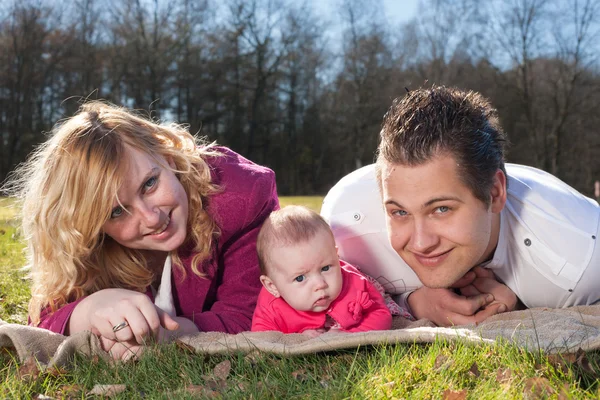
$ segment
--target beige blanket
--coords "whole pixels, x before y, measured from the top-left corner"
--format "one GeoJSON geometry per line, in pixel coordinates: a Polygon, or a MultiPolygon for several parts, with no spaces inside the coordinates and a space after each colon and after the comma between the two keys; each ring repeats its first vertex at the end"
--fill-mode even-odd
{"type": "MultiPolygon", "coordinates": [[[[437,337],[449,340],[485,341],[490,343],[499,338],[503,338],[525,348],[532,350],[542,349],[550,353],[563,352],[573,352],[580,348],[587,350],[600,349],[600,305],[574,307],[567,309],[553,309],[541,308],[512,312],[494,316],[477,326],[459,326],[451,328],[436,328],[427,320],[412,322],[399,317],[394,319],[393,329],[388,331],[375,331],[360,333],[327,333],[312,339],[300,334],[285,335],[277,332],[247,332],[234,335],[212,332],[195,334],[180,339],[199,353],[216,354],[240,351],[249,352],[256,350],[283,355],[303,354],[387,343],[421,343],[432,342],[437,337]]],[[[33,356],[43,364],[49,366],[67,366],[75,352],[106,357],[106,353],[102,351],[97,338],[87,331],[68,337],[37,328],[6,323],[0,320],[0,347],[13,348],[21,361],[33,356]]]]}

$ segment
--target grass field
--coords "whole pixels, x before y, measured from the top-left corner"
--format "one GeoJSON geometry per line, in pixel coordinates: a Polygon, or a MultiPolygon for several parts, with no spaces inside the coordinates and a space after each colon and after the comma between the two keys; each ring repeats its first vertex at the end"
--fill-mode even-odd
{"type": "MultiPolygon", "coordinates": [[[[430,345],[411,344],[389,345],[293,357],[281,357],[265,354],[214,356],[197,355],[177,345],[165,345],[153,348],[137,361],[124,364],[106,364],[100,360],[76,357],[73,368],[39,372],[33,363],[18,363],[10,349],[0,350],[0,398],[67,398],[91,398],[89,394],[96,385],[108,385],[116,391],[123,390],[110,398],[170,399],[174,398],[275,399],[283,398],[380,399],[400,398],[463,399],[547,398],[560,399],[600,398],[598,376],[600,356],[597,352],[558,356],[528,352],[505,343],[476,345],[460,342],[445,342],[440,340],[430,345]]],[[[23,243],[15,228],[14,211],[9,209],[9,200],[0,199],[0,319],[9,322],[25,323],[28,287],[24,272],[19,269],[26,263],[22,253],[23,243]]],[[[280,205],[302,204],[319,211],[322,199],[318,197],[283,197],[280,205]]]]}

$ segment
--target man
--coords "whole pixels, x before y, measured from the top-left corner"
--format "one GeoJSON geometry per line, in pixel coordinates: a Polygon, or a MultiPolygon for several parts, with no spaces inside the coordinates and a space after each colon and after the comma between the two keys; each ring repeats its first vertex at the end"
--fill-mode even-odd
{"type": "Polygon", "coordinates": [[[403,99],[396,99],[384,117],[376,164],[354,172],[341,180],[325,198],[322,213],[331,225],[343,258],[379,279],[391,292],[405,292],[399,299],[418,318],[428,318],[440,326],[478,322],[496,313],[514,309],[520,305],[514,296],[526,307],[563,307],[592,304],[600,300],[600,247],[597,243],[600,215],[598,203],[582,195],[552,175],[531,167],[504,163],[505,135],[499,123],[496,110],[478,93],[442,87],[410,91],[403,99]],[[381,244],[381,237],[387,231],[389,243],[381,244]],[[415,273],[418,280],[407,270],[406,265],[415,273]]]}

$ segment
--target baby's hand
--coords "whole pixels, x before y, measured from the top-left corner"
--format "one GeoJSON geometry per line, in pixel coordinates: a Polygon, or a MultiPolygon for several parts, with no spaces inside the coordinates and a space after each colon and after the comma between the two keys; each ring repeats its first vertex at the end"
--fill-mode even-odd
{"type": "Polygon", "coordinates": [[[320,329],[308,329],[303,331],[302,334],[304,334],[312,338],[316,337],[326,332],[326,330],[322,328],[318,328],[320,329]]]}

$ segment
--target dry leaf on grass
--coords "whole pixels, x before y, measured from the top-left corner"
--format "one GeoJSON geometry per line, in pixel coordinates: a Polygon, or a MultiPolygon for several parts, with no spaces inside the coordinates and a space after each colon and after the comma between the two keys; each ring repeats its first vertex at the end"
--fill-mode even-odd
{"type": "Polygon", "coordinates": [[[505,383],[509,381],[512,377],[512,372],[510,369],[506,368],[498,368],[497,372],[496,373],[496,381],[499,383],[505,383]]]}
{"type": "Polygon", "coordinates": [[[59,377],[67,374],[68,372],[65,368],[52,366],[54,367],[51,367],[49,368],[44,372],[48,375],[54,377],[59,377]]]}
{"type": "Polygon", "coordinates": [[[195,354],[195,348],[192,346],[178,339],[175,342],[176,347],[184,353],[195,354]]]}
{"type": "Polygon", "coordinates": [[[126,385],[122,384],[97,384],[92,388],[93,389],[86,394],[89,395],[98,395],[110,397],[121,393],[126,390],[126,385]]]}
{"type": "Polygon", "coordinates": [[[437,356],[434,363],[434,369],[440,369],[445,364],[448,359],[448,357],[444,355],[441,354],[437,356]]]}
{"type": "Polygon", "coordinates": [[[75,384],[71,385],[64,385],[60,387],[58,392],[61,399],[69,398],[82,397],[78,395],[81,394],[83,388],[79,385],[75,384]]]}
{"type": "Polygon", "coordinates": [[[535,378],[530,378],[525,381],[524,397],[528,399],[539,399],[546,398],[554,393],[555,391],[552,387],[548,379],[540,377],[533,377],[535,378]]]}
{"type": "Polygon", "coordinates": [[[291,374],[294,379],[301,382],[304,382],[308,380],[308,376],[305,369],[301,369],[296,371],[295,371],[291,374]]]}
{"type": "Polygon", "coordinates": [[[28,357],[18,369],[17,373],[20,379],[27,379],[36,380],[40,373],[39,367],[36,361],[33,357],[28,357]]]}
{"type": "Polygon", "coordinates": [[[471,366],[468,373],[469,373],[469,375],[474,377],[476,378],[480,376],[480,372],[478,368],[478,366],[476,362],[474,362],[471,366]]]}
{"type": "Polygon", "coordinates": [[[466,399],[467,395],[467,391],[465,390],[458,391],[448,390],[450,389],[443,391],[443,400],[462,400],[466,399]]]}
{"type": "Polygon", "coordinates": [[[228,377],[230,373],[231,369],[231,363],[228,359],[217,364],[214,369],[213,372],[215,379],[222,380],[226,380],[228,377]]]}
{"type": "Polygon", "coordinates": [[[215,398],[220,397],[220,394],[212,390],[211,389],[201,385],[189,385],[184,389],[186,393],[194,395],[203,396],[201,397],[215,398]]]}

